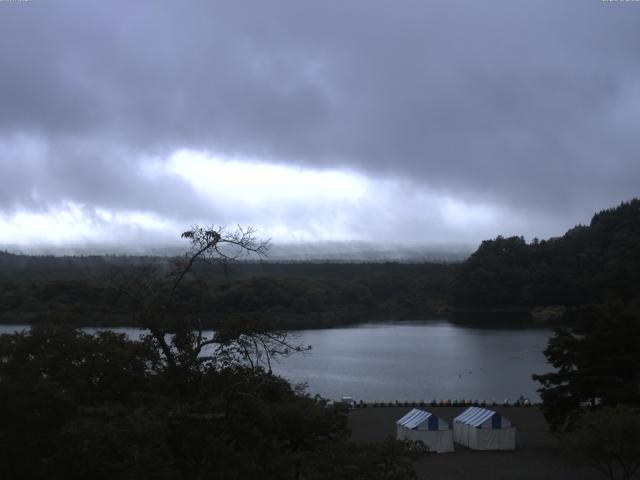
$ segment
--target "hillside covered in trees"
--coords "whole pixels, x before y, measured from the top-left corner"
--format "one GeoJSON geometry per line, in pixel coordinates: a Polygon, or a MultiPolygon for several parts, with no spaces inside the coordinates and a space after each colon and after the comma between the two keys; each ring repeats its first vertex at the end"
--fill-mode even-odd
{"type": "Polygon", "coordinates": [[[600,303],[614,298],[626,303],[638,298],[640,290],[640,199],[634,199],[615,208],[602,211],[594,215],[588,226],[576,226],[561,237],[527,243],[523,237],[501,237],[483,242],[477,250],[460,266],[451,285],[451,296],[453,304],[457,307],[528,307],[557,305],[575,307],[600,303]]]}
{"type": "MultiPolygon", "coordinates": [[[[326,327],[371,320],[422,319],[454,313],[512,310],[520,315],[538,307],[580,308],[614,299],[627,303],[637,299],[640,288],[640,200],[635,199],[594,215],[588,226],[576,226],[561,237],[528,242],[522,237],[500,237],[484,241],[466,261],[460,264],[430,263],[248,262],[235,262],[221,269],[219,265],[198,265],[176,299],[176,315],[197,315],[205,325],[214,326],[222,319],[231,316],[250,317],[288,328],[326,327]]],[[[80,325],[130,325],[131,302],[117,289],[117,285],[153,271],[160,276],[181,260],[161,257],[105,256],[74,257],[29,256],[0,252],[0,323],[27,323],[43,313],[62,311],[80,325]]]]}
{"type": "MultiPolygon", "coordinates": [[[[377,318],[393,319],[427,317],[440,313],[449,305],[448,290],[456,266],[452,264],[424,263],[297,263],[235,262],[223,269],[218,265],[198,265],[194,270],[194,275],[185,282],[176,301],[176,315],[197,315],[205,325],[215,326],[219,320],[229,316],[249,316],[288,328],[303,328],[332,326],[377,318]]],[[[0,253],[0,321],[4,323],[27,323],[40,314],[53,311],[62,311],[81,325],[131,325],[129,299],[119,291],[118,286],[153,270],[160,277],[181,259],[170,259],[159,257],[130,257],[110,256],[76,257],[29,256],[0,253]]]]}

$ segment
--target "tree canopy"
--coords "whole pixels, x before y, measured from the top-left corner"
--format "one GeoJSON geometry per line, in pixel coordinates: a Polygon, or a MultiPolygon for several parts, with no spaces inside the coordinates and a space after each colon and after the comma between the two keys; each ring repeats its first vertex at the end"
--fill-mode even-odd
{"type": "Polygon", "coordinates": [[[571,427],[575,416],[580,414],[584,405],[595,407],[601,406],[634,405],[640,407],[640,315],[639,304],[625,305],[617,302],[572,313],[577,317],[573,322],[575,326],[556,329],[545,352],[548,361],[556,368],[555,372],[532,376],[542,384],[539,391],[543,402],[543,411],[553,430],[571,427]]]}
{"type": "Polygon", "coordinates": [[[528,244],[523,237],[498,237],[493,240],[486,240],[460,267],[452,284],[452,294],[454,305],[464,307],[538,306],[553,305],[578,306],[600,303],[613,296],[626,302],[638,297],[640,289],[640,199],[634,199],[613,209],[604,210],[594,215],[589,226],[577,226],[560,237],[543,240],[535,239],[528,244]]]}
{"type": "Polygon", "coordinates": [[[236,249],[260,253],[262,244],[254,238],[252,230],[237,230],[227,235],[223,230],[193,228],[184,235],[194,247],[184,260],[167,269],[143,268],[134,277],[114,277],[114,290],[130,299],[131,313],[147,333],[137,340],[109,331],[88,334],[71,326],[62,315],[38,320],[29,330],[0,336],[0,456],[3,478],[16,479],[205,479],[336,479],[415,479],[410,459],[416,455],[407,443],[392,441],[377,445],[351,443],[346,423],[346,408],[309,395],[270,372],[270,358],[307,349],[290,342],[286,331],[274,330],[249,318],[232,319],[212,335],[205,335],[196,320],[187,321],[179,314],[178,300],[182,286],[195,280],[193,266],[200,261],[230,261],[236,253],[220,250],[226,243],[236,249]]]}

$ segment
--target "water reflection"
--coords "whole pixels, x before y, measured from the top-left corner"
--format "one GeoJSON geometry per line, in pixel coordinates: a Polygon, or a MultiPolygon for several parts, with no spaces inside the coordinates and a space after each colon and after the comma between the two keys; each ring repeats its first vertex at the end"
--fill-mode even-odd
{"type": "Polygon", "coordinates": [[[355,327],[320,331],[300,331],[298,341],[303,344],[313,344],[311,356],[295,356],[284,360],[275,368],[279,373],[294,382],[308,382],[310,393],[318,393],[331,399],[347,395],[368,400],[430,400],[434,398],[513,399],[521,395],[537,400],[537,384],[531,380],[531,374],[545,372],[550,369],[542,353],[550,334],[550,330],[540,329],[513,330],[497,329],[481,329],[458,326],[445,322],[376,324],[355,327]]]}

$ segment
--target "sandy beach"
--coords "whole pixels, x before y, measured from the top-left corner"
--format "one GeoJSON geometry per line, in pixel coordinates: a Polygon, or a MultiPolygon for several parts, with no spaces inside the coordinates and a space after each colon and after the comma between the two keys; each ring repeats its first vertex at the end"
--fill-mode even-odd
{"type": "MultiPolygon", "coordinates": [[[[548,432],[547,423],[538,408],[490,407],[512,421],[518,429],[520,447],[514,451],[473,451],[455,443],[455,452],[443,454],[430,454],[415,465],[419,479],[465,480],[515,479],[550,480],[596,480],[604,477],[593,468],[580,464],[558,451],[554,444],[552,436],[548,432]]],[[[395,421],[414,407],[367,407],[351,411],[349,415],[349,423],[352,433],[352,439],[360,441],[383,441],[388,435],[395,436],[395,421]]],[[[424,410],[429,411],[448,421],[450,421],[467,407],[423,407],[424,410]]]]}

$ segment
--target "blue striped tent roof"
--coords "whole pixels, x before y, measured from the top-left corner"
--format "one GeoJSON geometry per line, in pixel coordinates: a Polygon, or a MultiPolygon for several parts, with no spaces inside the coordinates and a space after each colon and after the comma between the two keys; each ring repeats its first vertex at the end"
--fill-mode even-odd
{"type": "Polygon", "coordinates": [[[429,412],[414,408],[396,422],[399,425],[409,429],[414,429],[426,422],[427,422],[427,430],[439,430],[440,421],[437,416],[434,415],[429,412]]]}
{"type": "Polygon", "coordinates": [[[459,422],[475,427],[482,425],[485,421],[495,415],[500,415],[494,411],[478,407],[470,407],[467,409],[454,419],[454,421],[459,422]]]}

